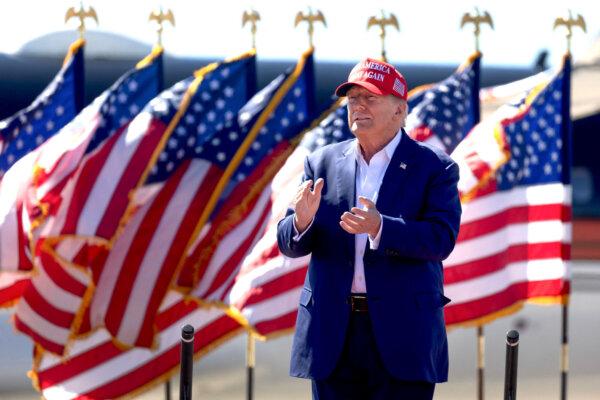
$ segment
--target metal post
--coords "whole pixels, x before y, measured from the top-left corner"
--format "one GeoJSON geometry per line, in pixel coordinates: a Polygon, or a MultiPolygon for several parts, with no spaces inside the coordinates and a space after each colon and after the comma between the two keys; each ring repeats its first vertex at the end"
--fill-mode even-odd
{"type": "Polygon", "coordinates": [[[561,363],[561,400],[567,400],[567,382],[569,367],[569,355],[568,332],[568,304],[563,304],[562,309],[562,330],[561,363]]]}
{"type": "Polygon", "coordinates": [[[485,357],[485,337],[483,331],[483,326],[478,326],[477,329],[477,388],[478,400],[484,400],[484,379],[485,357]]]}
{"type": "Polygon", "coordinates": [[[505,382],[504,393],[504,400],[516,400],[517,378],[518,354],[519,334],[516,330],[512,330],[507,333],[506,346],[505,382]]]}
{"type": "Polygon", "coordinates": [[[182,327],[181,338],[181,349],[180,372],[180,400],[192,400],[192,386],[193,364],[194,342],[194,328],[189,324],[182,327]]]}
{"type": "Polygon", "coordinates": [[[165,383],[165,400],[171,400],[171,384],[170,380],[167,380],[165,383]]]}
{"type": "Polygon", "coordinates": [[[253,400],[254,378],[255,354],[255,339],[253,334],[249,331],[247,338],[247,349],[246,353],[247,371],[247,400],[253,400]]]}

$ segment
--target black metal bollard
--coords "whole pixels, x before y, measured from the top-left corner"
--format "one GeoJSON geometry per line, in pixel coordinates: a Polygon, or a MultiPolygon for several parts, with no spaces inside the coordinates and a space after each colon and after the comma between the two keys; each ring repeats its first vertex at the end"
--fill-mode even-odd
{"type": "Polygon", "coordinates": [[[181,348],[180,371],[180,400],[192,400],[192,385],[193,365],[194,343],[194,328],[189,324],[182,327],[181,340],[181,348]]]}
{"type": "Polygon", "coordinates": [[[516,330],[512,330],[507,333],[506,346],[505,382],[504,391],[504,400],[516,400],[517,380],[518,352],[519,334],[516,330]]]}
{"type": "Polygon", "coordinates": [[[171,385],[170,380],[166,380],[164,388],[165,388],[165,400],[171,400],[171,385]]]}

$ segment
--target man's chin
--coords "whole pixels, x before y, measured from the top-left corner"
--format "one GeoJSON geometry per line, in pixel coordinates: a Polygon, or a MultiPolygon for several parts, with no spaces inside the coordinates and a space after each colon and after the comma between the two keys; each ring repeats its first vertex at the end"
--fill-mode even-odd
{"type": "Polygon", "coordinates": [[[356,136],[357,135],[364,134],[368,133],[368,132],[370,128],[370,124],[358,122],[354,121],[356,122],[353,122],[350,128],[351,132],[356,136]]]}

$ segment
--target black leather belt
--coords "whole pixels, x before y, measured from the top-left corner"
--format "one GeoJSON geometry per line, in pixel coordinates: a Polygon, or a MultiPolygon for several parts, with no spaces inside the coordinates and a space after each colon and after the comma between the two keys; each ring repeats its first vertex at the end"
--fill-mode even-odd
{"type": "Polygon", "coordinates": [[[348,299],[348,303],[350,304],[351,310],[353,312],[368,312],[368,305],[367,296],[363,294],[351,294],[348,299]]]}

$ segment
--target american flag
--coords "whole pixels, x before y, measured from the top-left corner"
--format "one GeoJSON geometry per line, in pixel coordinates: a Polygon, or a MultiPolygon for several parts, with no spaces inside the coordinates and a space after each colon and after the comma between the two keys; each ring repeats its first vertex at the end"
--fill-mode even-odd
{"type": "Polygon", "coordinates": [[[136,206],[127,215],[126,223],[99,269],[95,294],[90,305],[90,327],[104,326],[115,340],[126,346],[151,347],[154,343],[156,314],[178,268],[179,263],[213,192],[238,154],[238,149],[245,140],[247,132],[242,125],[248,121],[246,111],[242,108],[255,91],[255,53],[251,52],[231,61],[211,65],[197,73],[195,77],[182,81],[153,100],[131,125],[142,121],[148,132],[161,131],[162,140],[149,164],[148,174],[131,195],[136,206]]]}
{"type": "Polygon", "coordinates": [[[35,150],[75,117],[82,107],[83,97],[83,63],[84,41],[78,40],[72,44],[60,70],[53,80],[31,105],[12,116],[0,122],[0,306],[12,305],[18,298],[27,284],[28,274],[18,271],[29,271],[32,267],[29,251],[27,233],[23,227],[22,214],[23,196],[33,169],[33,161],[36,155],[35,150]]]}
{"type": "Polygon", "coordinates": [[[445,309],[446,323],[450,325],[463,324],[480,324],[515,310],[526,300],[538,299],[560,302],[569,291],[569,268],[571,233],[570,151],[571,125],[569,112],[570,98],[570,59],[566,57],[562,70],[550,81],[540,85],[515,104],[507,105],[488,123],[478,126],[456,149],[453,156],[461,168],[461,180],[459,185],[463,195],[463,211],[460,231],[456,247],[444,264],[445,292],[453,300],[445,309]]]}
{"type": "Polygon", "coordinates": [[[148,159],[161,135],[142,135],[139,124],[130,124],[148,102],[157,95],[162,84],[162,48],[155,48],[151,55],[121,77],[115,84],[96,99],[49,145],[36,161],[37,176],[33,193],[30,197],[32,213],[40,213],[42,221],[38,235],[46,238],[73,235],[110,239],[116,229],[115,216],[123,213],[128,204],[128,194],[146,168],[148,159]]]}
{"type": "Polygon", "coordinates": [[[450,154],[458,144],[479,121],[480,117],[479,95],[480,79],[480,66],[481,54],[477,52],[470,56],[468,60],[458,68],[456,72],[441,82],[416,88],[410,91],[408,101],[410,114],[407,119],[406,128],[409,135],[417,140],[429,143],[442,149],[450,154]]]}
{"type": "MultiPolygon", "coordinates": [[[[43,349],[59,354],[63,353],[66,345],[76,334],[85,308],[93,291],[92,272],[74,262],[88,239],[78,240],[70,236],[64,240],[55,233],[71,221],[66,217],[72,209],[86,210],[86,202],[90,194],[98,213],[107,209],[100,207],[98,198],[93,196],[94,185],[102,183],[103,170],[108,169],[112,174],[109,179],[104,175],[104,179],[112,182],[104,191],[111,194],[112,185],[117,185],[116,169],[107,153],[123,156],[128,153],[128,148],[118,148],[124,142],[135,148],[138,141],[145,142],[133,135],[129,122],[156,93],[162,79],[159,75],[162,51],[158,50],[146,63],[128,72],[59,132],[39,147],[35,162],[35,177],[25,199],[25,206],[32,219],[30,241],[37,273],[31,279],[18,302],[13,320],[16,329],[29,336],[43,349]],[[66,256],[58,252],[69,246],[77,250],[66,256]],[[85,174],[90,169],[97,174],[85,174]]],[[[113,217],[123,206],[116,201],[110,212],[113,217]]],[[[117,194],[127,199],[127,192],[117,194]]],[[[94,223],[85,216],[87,225],[94,223]]]]}
{"type": "Polygon", "coordinates": [[[230,287],[241,265],[241,261],[263,230],[269,208],[269,196],[264,190],[281,167],[297,143],[297,139],[313,119],[314,83],[312,51],[307,51],[301,58],[295,68],[276,78],[250,102],[244,111],[254,115],[253,122],[243,131],[249,131],[248,151],[234,173],[211,217],[210,223],[195,239],[185,260],[179,282],[180,286],[193,288],[191,293],[195,298],[221,303],[230,287]]]}
{"type": "MultiPolygon", "coordinates": [[[[161,306],[155,322],[157,330],[155,341],[157,349],[153,351],[139,348],[123,351],[114,346],[114,339],[104,330],[96,331],[91,337],[74,340],[69,360],[65,362],[47,352],[34,366],[35,377],[45,398],[113,398],[141,390],[161,381],[176,371],[179,360],[179,328],[185,323],[192,323],[197,329],[195,353],[200,356],[240,331],[240,325],[217,308],[201,309],[194,303],[186,302],[177,292],[169,291],[161,306]]],[[[266,107],[267,111],[274,111],[275,116],[265,125],[269,128],[275,127],[282,107],[289,111],[289,104],[301,105],[283,95],[288,92],[306,102],[305,96],[310,96],[305,90],[299,93],[290,83],[299,81],[306,85],[313,80],[298,72],[294,77],[276,81],[279,86],[274,85],[262,93],[266,100],[260,104],[274,106],[279,98],[280,107],[266,107]]],[[[250,111],[250,122],[260,132],[258,121],[266,121],[271,114],[264,112],[251,113],[257,106],[251,105],[236,114],[238,118],[250,111]]],[[[228,130],[208,137],[198,136],[209,149],[215,136],[229,140],[228,130]]],[[[265,146],[270,145],[274,147],[277,140],[276,133],[264,139],[265,146]]],[[[312,60],[306,55],[301,64],[311,69],[312,60]]],[[[303,104],[294,115],[298,119],[299,114],[307,111],[303,104]]],[[[239,179],[244,170],[236,167],[234,176],[239,179]]],[[[264,148],[263,158],[276,153],[264,148]]],[[[310,120],[310,114],[305,114],[300,120],[310,120]]],[[[257,151],[256,146],[251,141],[249,147],[257,151]]],[[[281,133],[285,139],[287,131],[283,129],[281,133]]],[[[261,106],[256,111],[264,111],[265,107],[261,106]]],[[[248,170],[248,177],[253,174],[253,170],[248,170]]],[[[133,218],[142,213],[140,208],[133,218]]],[[[165,166],[170,162],[164,158],[165,166]]],[[[121,237],[127,236],[126,229],[121,237]]],[[[206,134],[205,128],[199,128],[206,134]]],[[[285,112],[283,117],[290,117],[285,112]]],[[[139,279],[137,284],[144,284],[139,279]]],[[[261,156],[259,151],[255,157],[261,156]]],[[[187,188],[193,192],[195,188],[187,188]]],[[[128,226],[134,223],[133,219],[128,226]]]]}
{"type": "Polygon", "coordinates": [[[76,116],[83,107],[84,53],[84,41],[80,39],[72,44],[60,70],[53,80],[35,100],[25,109],[18,111],[15,115],[0,121],[0,179],[17,161],[40,145],[56,133],[76,116]]]}

